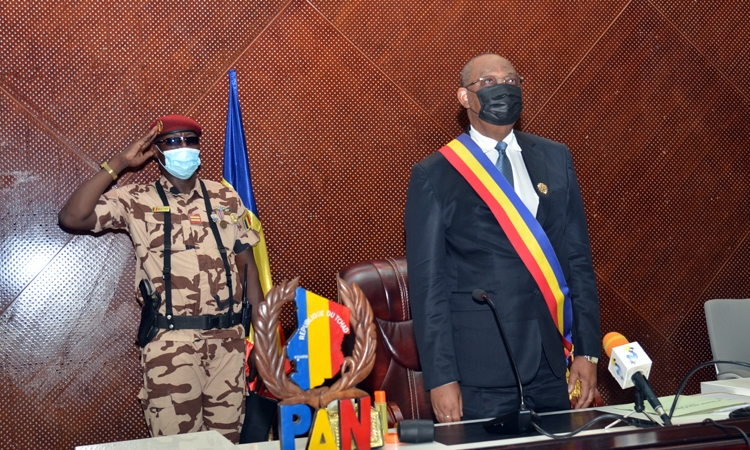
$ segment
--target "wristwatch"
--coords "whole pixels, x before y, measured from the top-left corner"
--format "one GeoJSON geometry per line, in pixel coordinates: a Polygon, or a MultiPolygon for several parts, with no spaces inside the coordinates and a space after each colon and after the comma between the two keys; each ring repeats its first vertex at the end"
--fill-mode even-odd
{"type": "Polygon", "coordinates": [[[600,358],[596,357],[584,355],[581,355],[581,357],[585,359],[594,364],[597,364],[600,358]]]}

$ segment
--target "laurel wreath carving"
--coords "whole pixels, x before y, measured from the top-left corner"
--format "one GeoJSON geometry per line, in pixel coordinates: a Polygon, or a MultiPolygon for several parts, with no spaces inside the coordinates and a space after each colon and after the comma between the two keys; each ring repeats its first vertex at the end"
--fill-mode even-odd
{"type": "Polygon", "coordinates": [[[351,356],[346,357],[340,372],[340,378],[330,387],[319,387],[306,391],[302,389],[290,380],[284,372],[283,352],[279,352],[276,343],[276,333],[279,315],[284,304],[294,299],[299,277],[272,288],[268,293],[265,301],[260,304],[254,325],[255,329],[255,349],[254,354],[256,367],[271,393],[281,400],[281,404],[306,404],[315,409],[325,408],[332,400],[346,398],[356,398],[369,395],[363,391],[353,387],[370,373],[375,362],[375,351],[377,339],[373,311],[363,292],[356,284],[350,285],[340,278],[337,279],[340,299],[350,311],[350,328],[355,337],[355,344],[351,356]]]}

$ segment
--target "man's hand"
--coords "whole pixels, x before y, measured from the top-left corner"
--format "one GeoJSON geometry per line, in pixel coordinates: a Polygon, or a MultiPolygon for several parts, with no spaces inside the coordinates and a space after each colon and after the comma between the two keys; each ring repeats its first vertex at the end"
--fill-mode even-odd
{"type": "Polygon", "coordinates": [[[433,389],[431,389],[430,394],[433,410],[438,421],[442,423],[449,422],[459,422],[463,414],[462,407],[462,398],[460,388],[457,382],[453,382],[433,389]]]}
{"type": "Polygon", "coordinates": [[[120,153],[119,157],[122,158],[125,167],[129,167],[133,168],[141,166],[145,162],[154,155],[156,151],[153,145],[153,140],[159,133],[161,127],[157,125],[151,129],[137,140],[133,142],[125,149],[120,153]]]}
{"type": "Polygon", "coordinates": [[[574,409],[579,409],[589,407],[592,403],[594,399],[597,380],[597,365],[582,357],[576,357],[570,365],[570,375],[568,385],[568,393],[572,392],[575,386],[575,381],[580,380],[581,388],[581,395],[574,409]]]}
{"type": "MultiPolygon", "coordinates": [[[[246,361],[247,365],[246,378],[247,380],[254,381],[259,376],[256,365],[255,358],[255,350],[254,345],[249,354],[249,355],[246,361]]],[[[247,342],[246,345],[250,345],[247,342]]]]}
{"type": "MultiPolygon", "coordinates": [[[[113,178],[108,171],[99,170],[96,174],[77,188],[58,215],[59,223],[68,228],[78,230],[92,230],[96,224],[96,217],[93,211],[99,198],[113,182],[113,178]]],[[[132,143],[124,150],[109,160],[108,165],[113,172],[118,175],[128,167],[138,167],[155,154],[155,150],[152,144],[153,140],[160,132],[162,126],[158,125],[151,129],[140,138],[132,143]]]]}

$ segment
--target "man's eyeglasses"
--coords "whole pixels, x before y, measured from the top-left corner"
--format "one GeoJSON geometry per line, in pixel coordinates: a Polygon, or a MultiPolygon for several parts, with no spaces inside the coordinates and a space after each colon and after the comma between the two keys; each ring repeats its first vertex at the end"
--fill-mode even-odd
{"type": "Polygon", "coordinates": [[[519,75],[515,74],[511,74],[504,77],[481,77],[475,81],[468,84],[464,87],[468,88],[468,87],[478,83],[480,87],[480,90],[484,88],[493,86],[497,84],[505,84],[519,86],[522,84],[524,79],[519,75]]]}
{"type": "Polygon", "coordinates": [[[199,136],[176,136],[163,139],[158,141],[154,141],[154,144],[164,144],[159,146],[168,149],[174,149],[183,147],[197,147],[199,144],[199,136]]]}

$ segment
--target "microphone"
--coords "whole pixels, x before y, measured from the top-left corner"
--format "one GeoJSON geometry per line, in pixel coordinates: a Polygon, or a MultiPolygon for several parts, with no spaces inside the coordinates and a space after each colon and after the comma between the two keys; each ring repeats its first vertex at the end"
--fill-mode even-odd
{"type": "Polygon", "coordinates": [[[524,401],[523,388],[516,362],[495,306],[484,290],[480,289],[475,289],[472,294],[473,299],[479,302],[488,304],[492,311],[510,361],[512,370],[518,383],[520,401],[519,410],[511,412],[485,422],[483,426],[488,433],[509,435],[516,434],[524,434],[533,430],[535,424],[539,424],[540,420],[538,415],[532,410],[527,408],[524,401]]]}
{"type": "Polygon", "coordinates": [[[400,443],[425,443],[434,441],[434,424],[433,420],[415,419],[409,420],[402,420],[397,423],[397,433],[400,443]]]}
{"type": "Polygon", "coordinates": [[[622,334],[615,332],[610,332],[603,338],[603,345],[606,353],[610,358],[609,371],[621,387],[625,389],[634,386],[646,399],[660,416],[665,425],[671,425],[671,421],[647,379],[651,369],[652,361],[637,342],[630,343],[622,334]]]}

